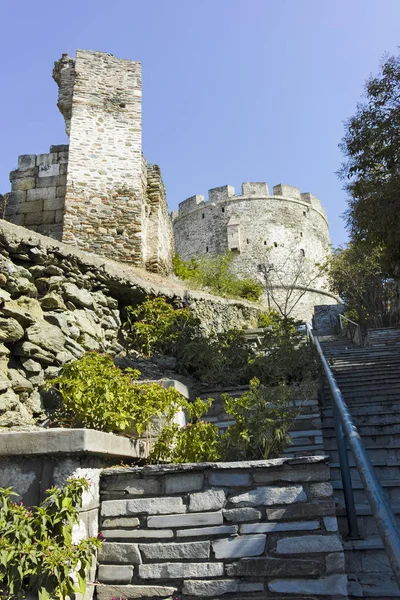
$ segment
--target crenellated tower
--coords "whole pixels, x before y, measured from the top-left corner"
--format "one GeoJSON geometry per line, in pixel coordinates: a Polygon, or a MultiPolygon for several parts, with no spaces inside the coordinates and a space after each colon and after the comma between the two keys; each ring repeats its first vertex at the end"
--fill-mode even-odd
{"type": "MultiPolygon", "coordinates": [[[[298,188],[283,184],[275,185],[271,195],[266,182],[244,182],[240,195],[235,195],[235,189],[230,185],[209,189],[207,201],[202,195],[192,196],[179,204],[179,210],[172,213],[176,252],[185,260],[198,255],[221,254],[228,250],[235,253],[233,268],[239,275],[250,275],[263,282],[267,271],[270,279],[274,277],[274,296],[280,303],[285,301],[289,287],[294,287],[291,302],[300,297],[291,315],[300,318],[310,318],[315,305],[335,304],[338,299],[329,292],[326,279],[315,265],[324,261],[330,249],[330,240],[326,213],[319,200],[310,193],[301,193],[298,188]]],[[[265,304],[274,307],[273,297],[266,292],[264,296],[265,304]]]]}

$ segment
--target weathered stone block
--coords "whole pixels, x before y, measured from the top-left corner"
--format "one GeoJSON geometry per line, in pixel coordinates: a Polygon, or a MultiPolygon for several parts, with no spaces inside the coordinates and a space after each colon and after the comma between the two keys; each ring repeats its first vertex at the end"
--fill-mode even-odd
{"type": "Polygon", "coordinates": [[[141,558],[137,544],[127,543],[109,542],[105,541],[102,545],[98,558],[100,563],[123,564],[141,564],[141,558]]]}
{"type": "Polygon", "coordinates": [[[325,560],[326,564],[326,570],[327,574],[340,573],[345,573],[345,556],[343,552],[336,552],[326,556],[325,560]]]}
{"type": "MultiPolygon", "coordinates": [[[[223,522],[222,512],[216,512],[214,513],[199,513],[175,515],[161,516],[152,516],[147,519],[147,524],[150,529],[152,527],[157,528],[181,527],[197,525],[221,525],[223,522]]],[[[170,509],[166,498],[162,500],[164,503],[163,510],[167,510],[170,509]]]]}
{"type": "Polygon", "coordinates": [[[137,527],[140,522],[138,518],[132,517],[123,517],[119,518],[112,518],[104,519],[102,523],[102,528],[116,528],[120,527],[124,528],[137,527]]]}
{"type": "Polygon", "coordinates": [[[208,475],[209,484],[217,486],[235,487],[246,486],[250,484],[250,475],[247,473],[229,473],[222,471],[213,471],[208,475]]]}
{"type": "Polygon", "coordinates": [[[191,512],[212,511],[221,509],[224,505],[226,500],[225,492],[222,490],[206,490],[208,491],[191,494],[189,498],[189,511],[191,512]]]}
{"type": "MultiPolygon", "coordinates": [[[[162,497],[160,498],[142,498],[126,500],[115,500],[105,501],[102,503],[101,512],[102,516],[107,517],[141,514],[159,514],[182,513],[186,512],[186,507],[183,503],[181,498],[175,497],[162,497]]],[[[148,526],[151,528],[150,519],[162,519],[164,523],[167,523],[166,527],[168,527],[168,519],[176,519],[176,517],[172,516],[167,518],[157,517],[153,517],[148,520],[148,526]]],[[[164,527],[164,525],[154,525],[154,527],[164,527]]]]}
{"type": "Polygon", "coordinates": [[[12,181],[12,191],[26,191],[35,187],[35,178],[33,177],[26,177],[22,178],[14,179],[12,181]]]}
{"type": "Polygon", "coordinates": [[[335,512],[334,502],[331,498],[330,500],[322,500],[317,503],[297,504],[298,505],[289,506],[284,508],[266,509],[267,519],[273,521],[277,520],[306,519],[312,519],[318,516],[326,516],[333,515],[335,512]]]}
{"type": "Polygon", "coordinates": [[[310,486],[310,490],[312,497],[318,497],[327,498],[331,497],[333,493],[333,489],[331,483],[329,482],[325,482],[321,483],[312,483],[310,486]]]}
{"type": "Polygon", "coordinates": [[[98,581],[105,583],[129,583],[133,576],[133,566],[129,565],[99,565],[97,577],[98,581]]]}
{"type": "Polygon", "coordinates": [[[335,532],[338,531],[338,527],[337,518],[335,517],[323,517],[324,524],[327,531],[331,532],[335,532]]]}
{"type": "Polygon", "coordinates": [[[125,598],[128,600],[148,598],[170,598],[178,590],[174,587],[150,585],[149,586],[143,585],[110,585],[106,586],[96,586],[97,600],[113,600],[116,598],[125,598]]]}
{"type": "Polygon", "coordinates": [[[53,187],[46,187],[44,188],[37,188],[31,189],[26,192],[27,196],[27,200],[30,204],[35,201],[42,201],[46,199],[49,200],[54,200],[56,196],[56,189],[53,187]]]}
{"type": "Polygon", "coordinates": [[[250,535],[248,536],[241,536],[223,539],[212,542],[212,546],[216,559],[259,556],[264,552],[266,540],[266,535],[250,535]]]}
{"type": "Polygon", "coordinates": [[[63,210],[64,206],[64,198],[53,198],[49,199],[44,199],[43,206],[44,211],[52,210],[54,211],[59,210],[63,210]]]}
{"type": "Polygon", "coordinates": [[[223,510],[223,515],[226,520],[232,522],[238,522],[238,523],[246,521],[253,521],[261,519],[261,512],[253,508],[247,507],[242,508],[223,510]]]}
{"type": "Polygon", "coordinates": [[[201,542],[175,543],[145,544],[140,544],[139,548],[142,554],[146,559],[157,560],[173,560],[208,559],[210,555],[210,542],[206,541],[199,541],[201,542]]]}
{"type": "Polygon", "coordinates": [[[320,521],[302,521],[300,522],[295,522],[281,523],[277,522],[259,523],[245,524],[240,527],[240,531],[242,534],[257,533],[261,533],[285,531],[305,531],[314,530],[320,528],[320,521]]]}
{"type": "Polygon", "coordinates": [[[34,168],[36,165],[36,155],[32,155],[26,154],[28,155],[20,155],[18,158],[18,169],[22,171],[23,170],[34,168]]]}
{"type": "Polygon", "coordinates": [[[282,554],[311,553],[343,551],[342,543],[336,535],[308,535],[303,536],[284,538],[277,541],[277,553],[282,554]]]}
{"type": "Polygon", "coordinates": [[[330,477],[329,468],[324,463],[319,465],[299,466],[293,466],[293,467],[285,465],[278,470],[266,469],[263,471],[257,471],[253,473],[253,478],[256,483],[270,483],[279,481],[292,482],[306,482],[310,481],[314,482],[319,481],[328,481],[330,477]]]}
{"type": "Polygon", "coordinates": [[[234,504],[255,506],[260,505],[264,505],[268,506],[276,504],[289,504],[307,501],[307,497],[302,486],[278,487],[271,487],[259,487],[250,491],[230,497],[229,501],[234,504]]]}
{"type": "Polygon", "coordinates": [[[269,591],[286,594],[309,594],[333,596],[347,596],[347,577],[344,575],[332,575],[325,578],[312,580],[308,579],[291,579],[273,580],[268,583],[269,591]]]}
{"type": "Polygon", "coordinates": [[[18,191],[12,191],[12,192],[8,194],[7,201],[7,207],[19,206],[20,205],[26,202],[27,196],[27,192],[25,191],[20,190],[18,191]]]}
{"type": "Polygon", "coordinates": [[[185,474],[173,475],[167,476],[165,482],[165,493],[181,493],[194,491],[202,489],[204,478],[203,473],[183,473],[185,474]]]}
{"type": "Polygon", "coordinates": [[[208,538],[213,536],[228,535],[235,535],[238,531],[238,527],[233,525],[223,525],[225,526],[208,527],[178,530],[176,534],[178,538],[191,537],[206,537],[208,538]]]}
{"type": "Polygon", "coordinates": [[[139,577],[143,579],[168,579],[191,578],[205,578],[218,577],[224,575],[224,567],[223,563],[159,563],[155,564],[143,564],[139,566],[139,577]]]}
{"type": "Polygon", "coordinates": [[[250,577],[266,577],[303,576],[319,577],[324,570],[324,565],[321,560],[307,559],[299,559],[289,558],[285,559],[267,558],[244,558],[236,562],[226,565],[226,574],[231,577],[239,576],[250,577]]]}
{"type": "Polygon", "coordinates": [[[43,201],[41,200],[34,200],[36,201],[29,202],[25,202],[19,206],[19,211],[21,214],[34,213],[40,213],[43,209],[43,201]]]}
{"type": "Polygon", "coordinates": [[[121,539],[123,538],[132,540],[149,539],[170,539],[174,537],[173,531],[169,529],[158,530],[144,529],[133,529],[129,530],[117,529],[105,529],[104,534],[107,539],[121,539]]]}

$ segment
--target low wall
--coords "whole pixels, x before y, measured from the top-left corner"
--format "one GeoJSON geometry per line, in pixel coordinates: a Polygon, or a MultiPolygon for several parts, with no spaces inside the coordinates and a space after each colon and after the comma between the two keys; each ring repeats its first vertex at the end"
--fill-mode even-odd
{"type": "Polygon", "coordinates": [[[295,458],[241,463],[209,463],[193,465],[149,466],[142,468],[108,469],[103,471],[101,481],[101,530],[106,540],[99,556],[97,599],[161,597],[171,600],[217,598],[259,600],[269,597],[334,597],[347,595],[347,578],[344,572],[344,557],[341,539],[338,534],[328,468],[324,457],[295,458]]]}
{"type": "Polygon", "coordinates": [[[164,296],[176,306],[189,306],[195,315],[201,319],[206,333],[255,324],[259,310],[250,303],[228,300],[203,293],[190,291],[175,281],[103,258],[83,251],[15,225],[0,220],[0,428],[19,427],[33,427],[45,419],[48,411],[54,406],[54,397],[43,392],[44,381],[57,375],[62,365],[83,355],[86,351],[93,350],[115,354],[123,349],[120,343],[121,316],[124,305],[141,303],[147,295],[164,296]]]}

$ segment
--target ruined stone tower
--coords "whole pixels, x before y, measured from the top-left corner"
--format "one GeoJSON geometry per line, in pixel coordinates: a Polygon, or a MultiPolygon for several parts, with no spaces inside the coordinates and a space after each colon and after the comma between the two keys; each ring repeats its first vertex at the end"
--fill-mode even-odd
{"type": "Polygon", "coordinates": [[[66,131],[70,139],[69,146],[51,146],[49,154],[19,156],[18,170],[11,172],[12,191],[8,200],[6,219],[85,250],[162,273],[171,271],[173,245],[172,230],[166,200],[165,189],[158,165],[148,165],[142,155],[142,108],[141,63],[120,59],[106,53],[78,50],[74,59],[64,55],[55,63],[53,76],[59,87],[58,106],[65,120],[66,131]]]}
{"type": "Polygon", "coordinates": [[[233,187],[228,185],[209,190],[208,201],[201,195],[192,196],[179,204],[179,210],[173,213],[175,249],[184,260],[200,255],[221,254],[228,250],[234,252],[233,268],[238,275],[255,277],[264,283],[265,275],[269,278],[269,290],[264,293],[265,307],[276,308],[277,303],[281,308],[287,303],[286,312],[291,311],[291,316],[301,319],[310,319],[315,305],[329,305],[337,303],[337,298],[329,292],[326,280],[317,264],[324,261],[330,246],[327,217],[319,200],[310,193],[301,193],[298,188],[282,184],[275,186],[271,195],[265,182],[243,183],[241,195],[236,195],[233,187]]]}

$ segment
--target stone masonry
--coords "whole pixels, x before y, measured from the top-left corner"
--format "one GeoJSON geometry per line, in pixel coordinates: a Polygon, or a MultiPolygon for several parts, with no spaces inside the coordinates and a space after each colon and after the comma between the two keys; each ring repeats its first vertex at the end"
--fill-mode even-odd
{"type": "MultiPolygon", "coordinates": [[[[176,252],[185,260],[197,255],[220,254],[230,250],[235,253],[233,268],[239,274],[264,280],[260,267],[266,271],[272,283],[274,297],[282,308],[289,295],[288,308],[294,307],[290,315],[300,319],[310,319],[315,305],[333,304],[338,300],[328,289],[326,278],[318,274],[318,269],[315,264],[324,262],[330,247],[330,240],[326,214],[319,200],[310,193],[301,193],[298,188],[282,184],[275,186],[271,195],[265,182],[242,183],[242,195],[236,195],[233,187],[228,185],[209,190],[208,201],[200,194],[179,203],[179,210],[172,214],[176,252]]],[[[263,301],[267,307],[277,308],[273,298],[265,292],[263,301]]]]}
{"type": "Polygon", "coordinates": [[[168,213],[165,190],[159,167],[147,164],[142,154],[141,63],[119,59],[107,53],[77,50],[76,60],[65,55],[55,63],[53,76],[59,87],[58,106],[65,119],[66,131],[70,138],[69,146],[51,147],[49,155],[23,155],[19,157],[18,170],[11,172],[12,191],[9,197],[5,215],[6,219],[86,250],[153,271],[168,274],[172,267],[173,239],[171,222],[168,213]]]}
{"type": "Polygon", "coordinates": [[[113,598],[161,598],[189,600],[223,597],[240,600],[259,600],[269,597],[347,597],[347,589],[342,542],[338,534],[335,510],[325,456],[295,459],[278,459],[245,463],[213,463],[106,469],[102,474],[100,527],[105,539],[99,558],[97,596],[98,600],[109,600],[113,598]]]}

